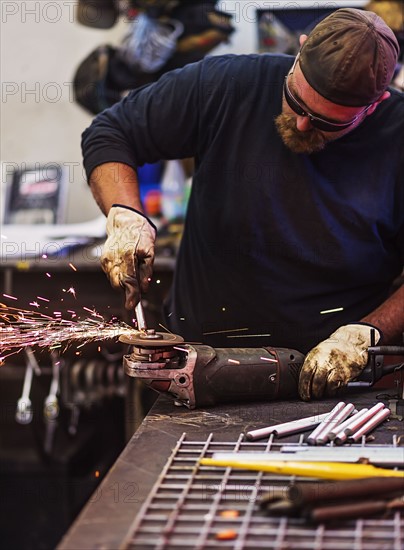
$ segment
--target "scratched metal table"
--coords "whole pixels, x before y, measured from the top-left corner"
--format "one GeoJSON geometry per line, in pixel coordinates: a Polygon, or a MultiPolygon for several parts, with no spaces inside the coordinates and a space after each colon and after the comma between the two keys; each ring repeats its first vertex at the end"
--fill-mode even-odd
{"type": "MultiPolygon", "coordinates": [[[[289,548],[331,549],[344,548],[400,550],[404,547],[403,518],[398,514],[388,520],[366,520],[349,527],[344,538],[338,542],[327,539],[324,529],[308,532],[304,525],[287,523],[285,519],[264,517],[257,512],[257,504],[247,490],[237,503],[230,499],[228,505],[239,509],[242,520],[236,520],[235,527],[241,532],[237,541],[217,541],[212,530],[221,526],[213,521],[210,501],[218,501],[216,493],[223,493],[223,481],[221,477],[206,478],[204,498],[199,498],[192,461],[196,460],[203,450],[218,443],[218,450],[245,449],[246,443],[241,434],[253,429],[330,411],[340,398],[311,403],[296,401],[226,405],[193,411],[173,406],[172,399],[161,395],[110,471],[59,545],[58,550],[84,549],[155,548],[168,549],[191,548],[270,548],[282,550],[289,548]],[[182,453],[191,453],[191,468],[174,467],[175,475],[171,476],[171,467],[182,453]],[[185,504],[185,498],[192,500],[187,509],[192,511],[181,516],[181,503],[185,504]],[[370,542],[365,538],[369,536],[369,527],[375,526],[370,542]],[[143,526],[150,516],[152,525],[143,526]],[[152,500],[159,497],[157,509],[152,500]],[[248,532],[254,536],[252,542],[248,540],[248,532]],[[179,531],[175,532],[176,523],[179,531]]],[[[403,423],[394,418],[373,431],[372,445],[402,445],[403,423]]],[[[344,396],[344,400],[354,403],[358,409],[375,404],[379,399],[387,405],[387,390],[380,390],[344,396]]],[[[235,477],[235,483],[242,483],[256,492],[257,483],[265,484],[255,471],[252,478],[235,477]]],[[[277,440],[283,443],[298,443],[304,441],[300,433],[277,440]]],[[[267,439],[261,445],[267,445],[267,439]]]]}

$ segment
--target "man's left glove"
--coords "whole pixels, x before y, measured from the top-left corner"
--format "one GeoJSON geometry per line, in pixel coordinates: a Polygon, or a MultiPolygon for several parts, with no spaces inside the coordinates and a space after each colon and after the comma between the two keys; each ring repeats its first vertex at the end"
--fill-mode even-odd
{"type": "Polygon", "coordinates": [[[124,287],[126,296],[125,301],[126,309],[134,309],[140,298],[140,292],[146,292],[153,272],[154,252],[154,246],[156,235],[156,229],[150,220],[141,213],[129,207],[114,203],[108,215],[106,228],[108,237],[103,248],[101,259],[101,264],[111,283],[114,288],[124,287]]]}
{"type": "Polygon", "coordinates": [[[375,330],[375,344],[380,340],[381,334],[377,328],[364,324],[349,324],[339,328],[327,339],[315,346],[306,356],[299,378],[299,396],[307,402],[311,398],[320,398],[326,395],[330,396],[335,394],[338,390],[349,382],[356,379],[365,367],[368,361],[367,349],[371,344],[371,331],[375,330]]]}

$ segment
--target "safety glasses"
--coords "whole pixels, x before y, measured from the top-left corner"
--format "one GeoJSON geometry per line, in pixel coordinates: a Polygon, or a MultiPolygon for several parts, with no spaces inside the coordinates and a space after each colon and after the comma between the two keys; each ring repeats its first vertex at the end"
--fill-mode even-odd
{"type": "Polygon", "coordinates": [[[293,72],[297,63],[299,55],[298,54],[290,71],[284,81],[284,95],[287,103],[291,110],[299,116],[309,118],[310,121],[313,127],[324,132],[337,132],[348,128],[356,122],[372,105],[369,105],[351,120],[343,123],[337,123],[324,119],[305,110],[291,92],[287,82],[289,77],[293,72]]]}

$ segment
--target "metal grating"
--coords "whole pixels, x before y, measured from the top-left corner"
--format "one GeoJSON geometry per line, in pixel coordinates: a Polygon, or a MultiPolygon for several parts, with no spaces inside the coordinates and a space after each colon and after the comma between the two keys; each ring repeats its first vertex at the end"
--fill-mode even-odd
{"type": "MultiPolygon", "coordinates": [[[[344,522],[333,526],[309,526],[301,519],[266,516],[259,506],[259,495],[291,483],[294,477],[226,468],[214,468],[206,466],[198,466],[199,459],[218,451],[277,451],[288,443],[274,443],[272,435],[268,442],[244,442],[242,433],[236,442],[213,441],[213,433],[204,441],[188,441],[183,433],[159,477],[131,527],[129,535],[124,545],[125,549],[179,550],[183,549],[232,549],[237,550],[265,548],[271,550],[404,550],[404,520],[398,512],[387,519],[370,519],[344,522]],[[222,514],[230,510],[239,512],[236,517],[228,518],[222,514]],[[231,531],[229,540],[217,540],[226,531],[231,531]]],[[[304,443],[301,437],[299,444],[304,443]]]]}

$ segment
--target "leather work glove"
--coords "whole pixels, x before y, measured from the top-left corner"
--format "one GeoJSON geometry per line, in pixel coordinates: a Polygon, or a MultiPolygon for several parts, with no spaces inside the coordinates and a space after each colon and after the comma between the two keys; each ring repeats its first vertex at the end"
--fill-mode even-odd
{"type": "Polygon", "coordinates": [[[375,329],[375,344],[380,340],[381,334],[376,328],[369,325],[359,323],[346,325],[339,328],[327,339],[318,344],[307,354],[300,373],[299,384],[299,396],[307,402],[311,398],[320,398],[325,395],[330,396],[336,394],[338,390],[351,381],[356,379],[365,367],[368,361],[367,349],[371,344],[371,330],[375,329]]]}
{"type": "Polygon", "coordinates": [[[106,229],[108,237],[102,250],[101,261],[102,268],[109,278],[112,287],[116,288],[125,287],[125,309],[134,309],[140,299],[140,292],[147,292],[153,270],[154,254],[154,246],[156,235],[156,226],[141,213],[130,207],[114,204],[108,215],[106,229]]]}

